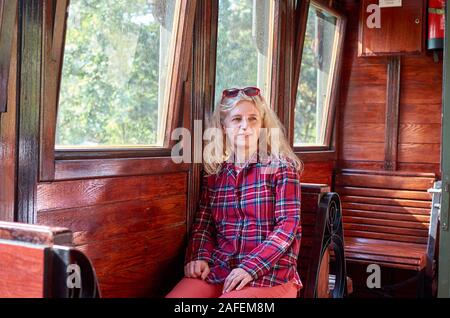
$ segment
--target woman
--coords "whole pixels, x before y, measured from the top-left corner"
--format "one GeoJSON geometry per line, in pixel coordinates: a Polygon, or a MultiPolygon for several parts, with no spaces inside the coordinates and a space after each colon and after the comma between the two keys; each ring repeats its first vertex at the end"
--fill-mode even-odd
{"type": "Polygon", "coordinates": [[[186,253],[185,266],[185,276],[166,297],[173,298],[203,298],[290,297],[295,298],[302,285],[297,269],[297,259],[299,251],[301,234],[300,217],[300,175],[302,163],[293,152],[282,132],[282,126],[276,115],[267,105],[258,88],[254,87],[247,87],[242,89],[235,88],[224,90],[221,101],[213,115],[212,126],[220,131],[204,149],[204,170],[208,173],[204,177],[198,213],[195,220],[186,253]]]}

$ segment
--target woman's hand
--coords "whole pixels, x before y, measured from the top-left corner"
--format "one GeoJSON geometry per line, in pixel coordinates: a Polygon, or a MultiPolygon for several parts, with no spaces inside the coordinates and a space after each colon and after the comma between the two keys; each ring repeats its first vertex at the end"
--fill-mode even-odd
{"type": "Polygon", "coordinates": [[[207,262],[202,260],[195,260],[197,261],[192,261],[185,265],[184,270],[185,276],[189,278],[199,278],[199,277],[203,280],[205,280],[210,271],[210,270],[209,266],[207,262]]]}
{"type": "Polygon", "coordinates": [[[231,291],[237,286],[236,290],[240,290],[246,285],[253,280],[252,276],[242,268],[234,268],[230,273],[225,280],[223,289],[223,293],[226,293],[231,291]]]}

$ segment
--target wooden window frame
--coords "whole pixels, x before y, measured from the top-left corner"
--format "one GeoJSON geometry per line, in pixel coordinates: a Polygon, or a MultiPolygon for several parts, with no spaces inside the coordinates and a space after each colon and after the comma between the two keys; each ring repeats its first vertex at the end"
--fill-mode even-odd
{"type": "Polygon", "coordinates": [[[113,166],[126,164],[123,160],[127,158],[134,162],[140,158],[153,158],[158,161],[163,160],[169,164],[172,146],[178,142],[170,140],[171,132],[182,124],[183,115],[182,108],[182,99],[184,84],[187,77],[191,51],[193,26],[197,0],[180,0],[180,15],[177,27],[174,31],[174,54],[169,66],[170,74],[170,81],[166,90],[166,98],[168,105],[163,147],[145,148],[91,149],[69,150],[55,150],[57,115],[67,21],[69,0],[44,0],[43,35],[42,81],[41,100],[40,161],[39,177],[40,181],[52,181],[56,179],[65,179],[69,176],[80,174],[79,166],[90,170],[83,173],[90,177],[100,176],[94,167],[99,159],[108,160],[113,166]]]}
{"type": "Polygon", "coordinates": [[[306,158],[313,158],[317,156],[333,159],[336,157],[336,129],[335,125],[337,114],[336,110],[339,97],[340,78],[342,66],[345,34],[346,30],[347,20],[346,16],[340,11],[333,7],[331,1],[315,0],[308,1],[298,1],[296,10],[298,37],[296,38],[295,51],[295,65],[291,99],[293,103],[290,110],[292,120],[289,121],[289,130],[291,133],[289,140],[296,154],[303,156],[307,154],[306,158]],[[324,145],[314,146],[315,145],[295,146],[293,136],[295,122],[294,121],[296,95],[300,78],[303,49],[304,42],[307,24],[308,11],[311,4],[319,9],[330,13],[338,18],[336,28],[337,38],[334,44],[334,62],[331,83],[329,102],[327,109],[328,113],[325,125],[325,132],[324,145]]]}
{"type": "Polygon", "coordinates": [[[0,71],[0,113],[6,112],[7,105],[9,72],[10,68],[12,44],[13,44],[13,38],[16,21],[18,6],[18,0],[0,0],[0,71]]]}

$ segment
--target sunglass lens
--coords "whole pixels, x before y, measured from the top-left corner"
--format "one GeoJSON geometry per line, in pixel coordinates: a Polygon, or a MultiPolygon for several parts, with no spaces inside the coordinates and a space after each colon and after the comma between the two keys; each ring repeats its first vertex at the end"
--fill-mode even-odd
{"type": "Polygon", "coordinates": [[[227,89],[223,91],[223,97],[231,98],[232,97],[236,97],[239,93],[239,89],[235,88],[231,89],[227,89]]]}
{"type": "Polygon", "coordinates": [[[246,95],[249,96],[254,96],[259,95],[260,91],[257,87],[248,87],[243,90],[246,95]]]}

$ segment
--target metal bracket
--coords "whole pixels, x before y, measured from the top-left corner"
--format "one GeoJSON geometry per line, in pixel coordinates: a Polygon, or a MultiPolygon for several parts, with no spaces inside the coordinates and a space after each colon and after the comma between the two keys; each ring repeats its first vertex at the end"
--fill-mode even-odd
{"type": "MultiPolygon", "coordinates": [[[[449,217],[448,212],[449,214],[449,209],[441,209],[441,229],[444,231],[448,231],[449,229],[449,217]]],[[[445,182],[443,182],[443,191],[446,191],[444,192],[449,193],[449,184],[448,175],[445,179],[445,182]]],[[[441,199],[442,201],[442,196],[441,199]]]]}

